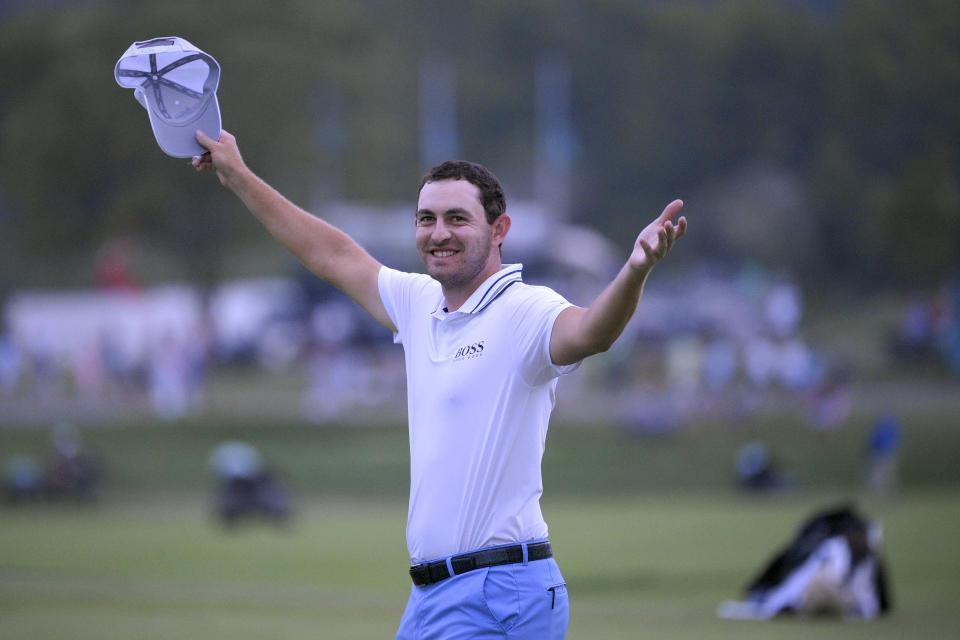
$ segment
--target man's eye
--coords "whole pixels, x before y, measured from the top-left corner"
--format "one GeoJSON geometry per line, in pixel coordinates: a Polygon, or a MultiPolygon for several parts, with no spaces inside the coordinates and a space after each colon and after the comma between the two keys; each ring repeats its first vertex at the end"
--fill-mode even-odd
{"type": "Polygon", "coordinates": [[[433,223],[433,217],[429,216],[421,216],[417,221],[418,226],[424,226],[433,223]]]}

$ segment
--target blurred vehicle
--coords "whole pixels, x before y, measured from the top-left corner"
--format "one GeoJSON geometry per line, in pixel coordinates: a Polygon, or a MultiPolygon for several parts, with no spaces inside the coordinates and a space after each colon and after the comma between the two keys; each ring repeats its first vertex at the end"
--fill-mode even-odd
{"type": "Polygon", "coordinates": [[[217,477],[215,504],[216,515],[222,524],[232,527],[251,517],[261,518],[277,523],[284,523],[290,518],[292,511],[289,493],[279,478],[264,465],[262,457],[258,450],[246,442],[231,440],[219,444],[212,453],[210,463],[217,477]]]}

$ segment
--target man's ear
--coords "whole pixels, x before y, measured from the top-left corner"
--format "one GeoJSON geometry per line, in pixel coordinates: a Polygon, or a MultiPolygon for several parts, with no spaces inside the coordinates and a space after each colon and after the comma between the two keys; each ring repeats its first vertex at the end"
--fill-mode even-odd
{"type": "Polygon", "coordinates": [[[500,245],[504,240],[512,224],[511,218],[505,213],[499,216],[493,223],[493,239],[495,245],[500,245]]]}

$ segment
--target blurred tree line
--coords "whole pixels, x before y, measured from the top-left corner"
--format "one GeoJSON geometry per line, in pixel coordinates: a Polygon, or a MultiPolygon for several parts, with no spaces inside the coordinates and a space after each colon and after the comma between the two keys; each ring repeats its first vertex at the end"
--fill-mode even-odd
{"type": "Polygon", "coordinates": [[[811,285],[916,287],[941,282],[960,262],[960,4],[951,0],[666,2],[615,0],[522,0],[461,3],[386,0],[146,2],[93,0],[77,3],[24,3],[0,12],[0,289],[78,281],[76,270],[110,237],[131,236],[155,252],[176,256],[185,275],[210,283],[222,274],[225,258],[238,249],[264,241],[264,233],[211,176],[195,176],[187,161],[168,158],[155,146],[144,110],[112,78],[113,64],[133,40],[180,34],[218,59],[223,69],[219,94],[224,126],[237,136],[250,166],[298,203],[315,208],[328,199],[412,202],[420,175],[418,83],[424,59],[450,61],[455,69],[460,155],[490,165],[504,181],[511,199],[532,197],[535,152],[535,67],[546,56],[564,61],[571,75],[573,220],[599,229],[627,247],[638,230],[672,197],[684,197],[695,230],[683,255],[735,264],[747,262],[794,272],[811,285]]]}

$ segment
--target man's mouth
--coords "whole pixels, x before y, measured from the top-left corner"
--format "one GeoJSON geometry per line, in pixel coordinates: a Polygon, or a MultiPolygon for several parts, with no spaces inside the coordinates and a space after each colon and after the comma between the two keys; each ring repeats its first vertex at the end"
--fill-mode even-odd
{"type": "Polygon", "coordinates": [[[449,257],[454,255],[455,251],[447,249],[435,249],[430,252],[435,257],[449,257]]]}

